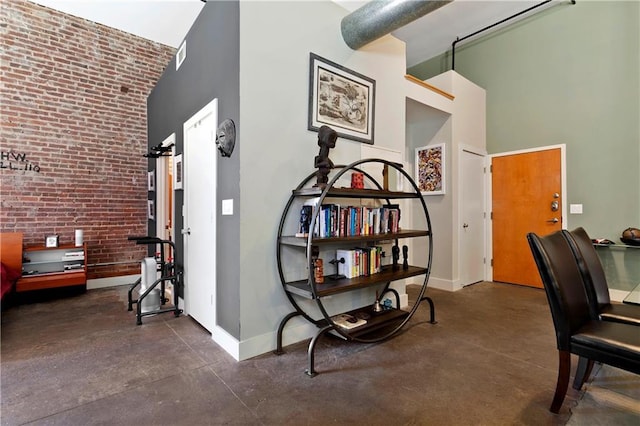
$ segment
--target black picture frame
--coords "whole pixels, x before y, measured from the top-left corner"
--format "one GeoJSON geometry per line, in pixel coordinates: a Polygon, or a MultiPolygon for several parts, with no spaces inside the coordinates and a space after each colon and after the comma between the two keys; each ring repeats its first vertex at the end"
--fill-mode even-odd
{"type": "Polygon", "coordinates": [[[375,90],[376,82],[372,79],[313,53],[310,53],[309,89],[308,130],[317,131],[323,125],[327,125],[336,131],[340,137],[374,145],[375,103],[375,90]]]}

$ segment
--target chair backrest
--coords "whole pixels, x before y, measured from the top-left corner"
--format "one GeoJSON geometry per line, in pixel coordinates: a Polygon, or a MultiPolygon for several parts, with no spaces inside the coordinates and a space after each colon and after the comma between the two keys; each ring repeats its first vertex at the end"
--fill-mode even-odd
{"type": "Polygon", "coordinates": [[[549,304],[556,332],[558,350],[569,350],[569,338],[575,331],[592,318],[582,276],[572,251],[561,231],[558,231],[544,237],[540,237],[533,233],[527,234],[527,239],[543,283],[549,304]]]}
{"type": "Polygon", "coordinates": [[[606,278],[602,264],[588,234],[583,228],[579,227],[570,232],[565,230],[563,232],[573,250],[587,288],[587,294],[591,302],[597,313],[599,313],[602,307],[610,304],[609,290],[606,278]]]}

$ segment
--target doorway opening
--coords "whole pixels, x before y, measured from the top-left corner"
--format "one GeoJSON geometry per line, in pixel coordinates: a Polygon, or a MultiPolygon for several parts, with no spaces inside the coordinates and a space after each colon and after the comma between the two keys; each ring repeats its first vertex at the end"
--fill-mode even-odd
{"type": "Polygon", "coordinates": [[[485,277],[486,253],[486,219],[485,196],[486,192],[485,177],[485,159],[486,153],[474,147],[461,145],[459,149],[459,159],[460,187],[461,195],[459,200],[458,240],[459,254],[458,272],[459,288],[483,281],[485,277]]]}
{"type": "MultiPolygon", "coordinates": [[[[171,147],[171,155],[161,156],[156,159],[156,236],[161,239],[174,241],[175,230],[174,225],[175,209],[173,191],[173,173],[175,149],[175,133],[173,133],[160,144],[164,147],[171,147]]],[[[165,292],[167,298],[172,299],[173,295],[173,288],[168,284],[165,292]]],[[[164,262],[171,262],[175,259],[170,258],[173,254],[166,251],[164,255],[164,262]]],[[[160,253],[155,253],[156,258],[160,257],[160,253]]]]}

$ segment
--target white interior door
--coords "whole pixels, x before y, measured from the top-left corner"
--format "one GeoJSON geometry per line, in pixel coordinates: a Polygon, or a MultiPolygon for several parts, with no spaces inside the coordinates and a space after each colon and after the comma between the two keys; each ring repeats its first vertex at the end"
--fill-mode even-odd
{"type": "Polygon", "coordinates": [[[215,133],[217,126],[217,99],[215,99],[184,123],[184,157],[183,161],[184,177],[184,226],[185,276],[185,311],[209,331],[213,331],[215,324],[216,253],[216,189],[217,153],[215,143],[215,133]]]}
{"type": "Polygon", "coordinates": [[[461,167],[460,232],[460,261],[459,266],[460,286],[469,285],[484,280],[485,245],[484,206],[485,190],[484,167],[484,156],[462,148],[460,163],[461,167]]]}

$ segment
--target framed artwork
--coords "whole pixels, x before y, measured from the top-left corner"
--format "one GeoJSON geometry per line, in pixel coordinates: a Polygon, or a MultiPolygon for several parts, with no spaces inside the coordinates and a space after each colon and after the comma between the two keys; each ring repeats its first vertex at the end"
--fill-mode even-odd
{"type": "Polygon", "coordinates": [[[173,184],[174,190],[183,189],[183,159],[182,154],[174,155],[173,170],[173,184]]]}
{"type": "Polygon", "coordinates": [[[51,248],[52,247],[58,247],[59,243],[59,235],[50,235],[45,237],[45,247],[51,248]]]}
{"type": "Polygon", "coordinates": [[[148,191],[155,191],[155,171],[149,171],[148,174],[148,191]]]}
{"type": "Polygon", "coordinates": [[[155,220],[155,208],[154,201],[152,200],[148,200],[148,219],[151,220],[155,220]]]}
{"type": "Polygon", "coordinates": [[[416,183],[422,195],[441,195],[445,194],[445,144],[442,143],[416,148],[415,169],[416,183]]]}
{"type": "Polygon", "coordinates": [[[375,80],[374,80],[310,52],[309,99],[308,130],[318,131],[322,125],[327,125],[336,131],[340,137],[354,140],[370,144],[374,143],[375,80]]]}

